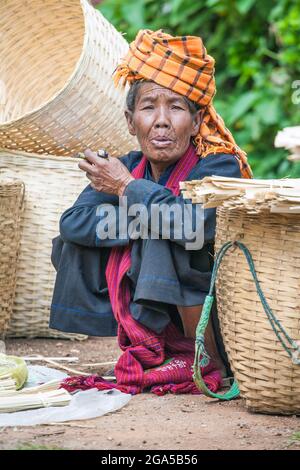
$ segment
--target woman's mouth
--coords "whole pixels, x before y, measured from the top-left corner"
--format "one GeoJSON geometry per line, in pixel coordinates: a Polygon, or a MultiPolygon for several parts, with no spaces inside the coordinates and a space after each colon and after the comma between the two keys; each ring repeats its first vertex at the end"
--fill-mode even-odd
{"type": "Polygon", "coordinates": [[[158,137],[151,139],[151,143],[156,147],[160,148],[164,148],[167,147],[173,143],[173,140],[172,140],[168,138],[161,137],[158,137]]]}

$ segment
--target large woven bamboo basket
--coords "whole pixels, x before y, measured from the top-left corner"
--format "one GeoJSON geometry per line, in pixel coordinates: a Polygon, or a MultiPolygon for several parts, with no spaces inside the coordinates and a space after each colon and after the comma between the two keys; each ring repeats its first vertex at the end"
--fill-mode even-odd
{"type": "MultiPolygon", "coordinates": [[[[240,387],[241,396],[245,398],[247,408],[252,411],[268,413],[293,414],[300,414],[300,365],[296,365],[290,358],[273,331],[264,311],[245,257],[241,250],[233,248],[226,254],[220,266],[216,289],[220,322],[222,333],[232,369],[240,387]]],[[[271,213],[267,210],[259,210],[259,204],[256,205],[256,210],[235,207],[233,202],[225,202],[217,211],[216,252],[227,241],[241,241],[251,252],[259,282],[266,299],[277,318],[293,340],[300,342],[300,214],[281,214],[271,213]]]]}
{"type": "Polygon", "coordinates": [[[21,222],[22,232],[16,278],[16,290],[11,320],[7,333],[7,337],[44,337],[78,339],[85,339],[84,335],[66,334],[48,328],[50,308],[56,272],[51,262],[52,239],[59,234],[59,219],[64,210],[73,205],[79,194],[89,182],[82,171],[78,167],[78,159],[67,159],[63,157],[56,157],[19,152],[0,149],[0,168],[5,169],[6,176],[16,176],[24,181],[26,188],[24,209],[21,222]]]}
{"type": "Polygon", "coordinates": [[[136,147],[136,140],[128,134],[124,113],[124,92],[113,85],[112,74],[118,63],[128,50],[128,43],[103,16],[86,0],[29,0],[0,0],[0,147],[41,154],[70,155],[89,147],[94,149],[105,148],[113,156],[126,153],[136,147]]]}
{"type": "Polygon", "coordinates": [[[0,171],[0,337],[4,337],[10,321],[15,293],[17,260],[20,240],[20,224],[21,212],[23,208],[25,185],[21,180],[17,179],[6,178],[0,171]]]}

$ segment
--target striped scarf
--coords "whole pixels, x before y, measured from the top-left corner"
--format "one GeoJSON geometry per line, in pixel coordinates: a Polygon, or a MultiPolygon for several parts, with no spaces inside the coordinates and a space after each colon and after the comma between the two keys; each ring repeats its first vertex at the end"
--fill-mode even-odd
{"type": "MultiPolygon", "coordinates": [[[[136,321],[132,316],[130,310],[131,295],[129,281],[126,275],[131,265],[131,245],[124,247],[114,247],[111,251],[106,270],[106,275],[109,294],[113,312],[118,324],[118,342],[123,353],[115,366],[116,384],[106,381],[100,377],[95,376],[85,377],[75,377],[66,379],[63,386],[70,391],[95,387],[101,390],[105,389],[116,388],[125,393],[136,394],[150,388],[152,392],[158,395],[162,395],[168,392],[177,393],[189,393],[196,394],[200,393],[192,379],[192,367],[194,359],[194,340],[187,338],[170,322],[162,333],[158,334],[136,321]]],[[[172,171],[166,184],[166,188],[170,189],[176,197],[180,194],[179,182],[184,180],[199,160],[192,144],[183,157],[179,159],[172,171]]],[[[221,384],[221,375],[210,362],[202,371],[207,386],[215,393],[221,384]]],[[[144,177],[147,161],[144,155],[132,174],[134,178],[139,179],[144,177]]]]}
{"type": "Polygon", "coordinates": [[[121,80],[124,84],[143,79],[150,80],[188,98],[201,106],[202,110],[202,118],[198,135],[194,139],[197,146],[197,154],[204,158],[207,154],[224,153],[232,153],[239,162],[242,178],[252,178],[252,173],[245,152],[238,147],[231,133],[225,126],[223,119],[216,111],[212,103],[216,90],[214,75],[214,59],[207,52],[200,37],[189,36],[175,37],[164,33],[160,30],[155,32],[148,30],[141,30],[134,41],[130,44],[129,51],[116,70],[114,79],[116,86],[121,80]]]}

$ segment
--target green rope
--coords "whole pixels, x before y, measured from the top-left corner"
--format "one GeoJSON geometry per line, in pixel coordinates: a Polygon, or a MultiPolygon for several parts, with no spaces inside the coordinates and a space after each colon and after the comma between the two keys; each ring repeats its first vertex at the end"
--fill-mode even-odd
{"type": "Polygon", "coordinates": [[[265,312],[273,330],[284,349],[296,365],[300,365],[300,346],[288,334],[272,311],[262,291],[257,277],[253,259],[247,247],[240,242],[228,242],[223,245],[217,254],[214,264],[209,292],[205,299],[200,320],[196,329],[195,356],[194,364],[193,368],[194,372],[193,379],[199,389],[207,396],[224,400],[229,400],[235,398],[240,394],[238,384],[235,380],[229,390],[223,394],[215,394],[209,390],[203,380],[201,373],[201,367],[205,367],[209,363],[210,359],[206,351],[204,341],[204,336],[208,323],[214,298],[214,287],[218,271],[223,258],[227,251],[233,246],[238,247],[242,250],[245,256],[255,283],[256,289],[265,312]],[[295,352],[299,354],[298,358],[296,358],[295,352]]]}

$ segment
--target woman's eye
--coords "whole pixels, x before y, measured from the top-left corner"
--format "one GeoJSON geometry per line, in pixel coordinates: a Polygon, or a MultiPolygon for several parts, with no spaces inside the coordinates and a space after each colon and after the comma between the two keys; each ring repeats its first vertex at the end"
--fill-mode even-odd
{"type": "Polygon", "coordinates": [[[150,110],[154,109],[154,107],[150,105],[146,106],[145,106],[141,109],[144,110],[149,110],[150,108],[150,110]]]}
{"type": "Polygon", "coordinates": [[[179,106],[174,105],[173,104],[172,109],[180,110],[183,110],[183,108],[179,106]]]}

